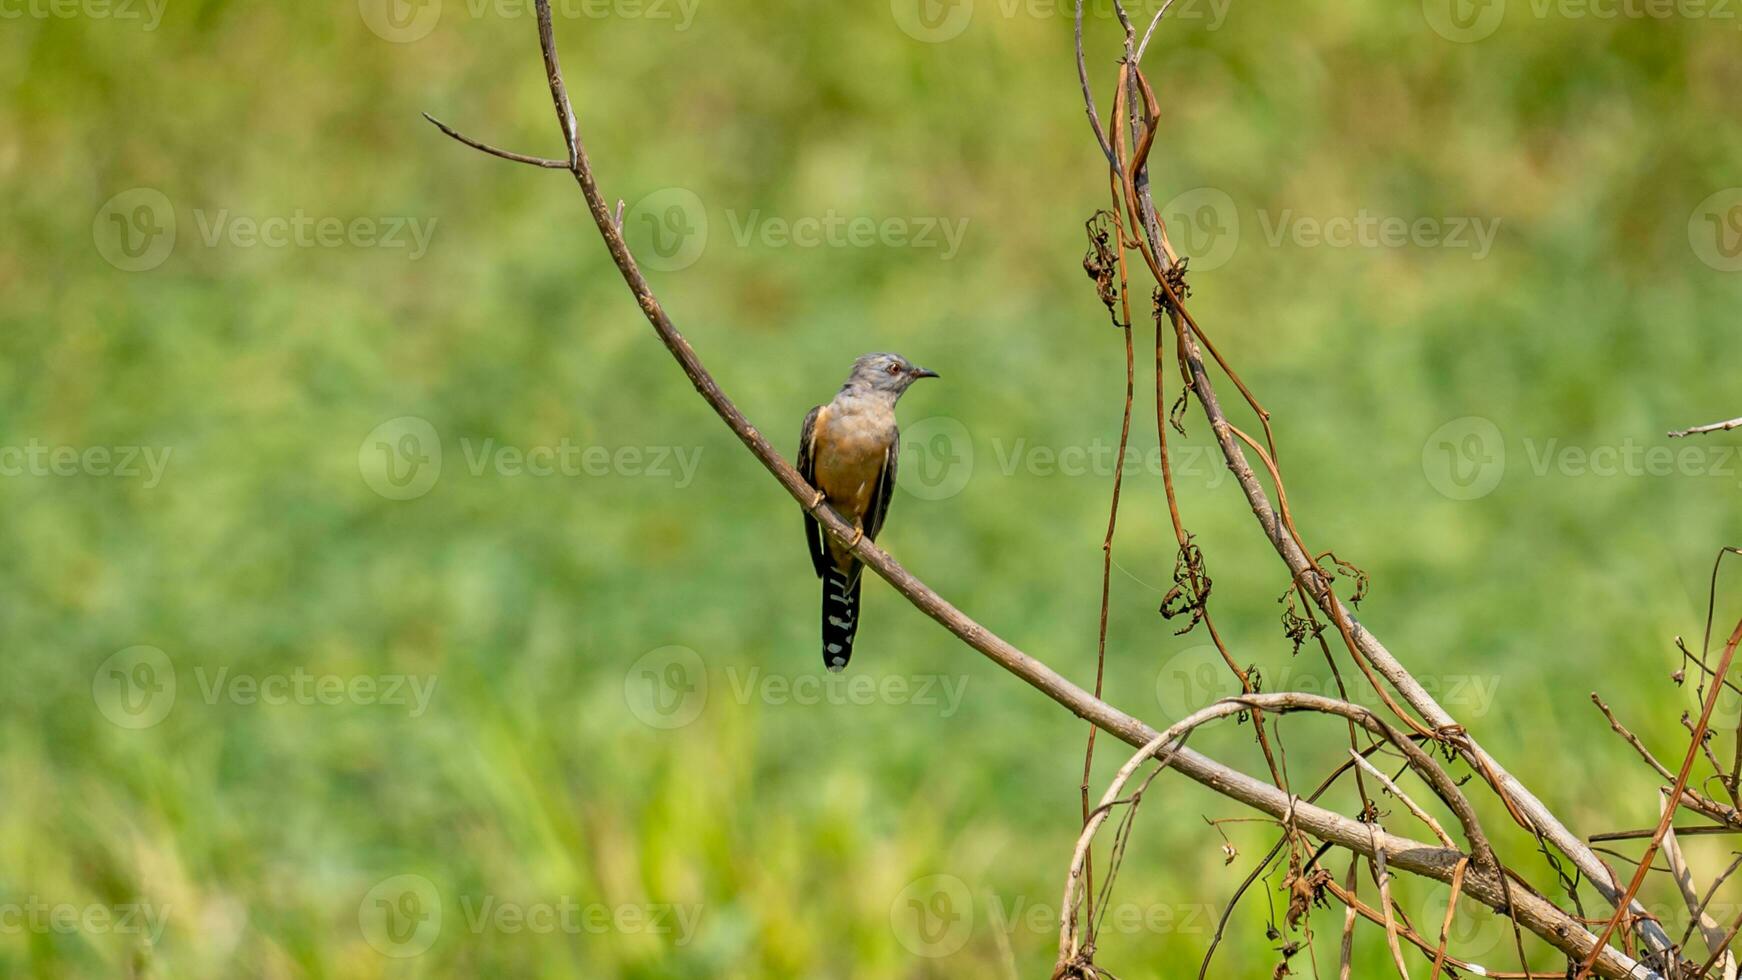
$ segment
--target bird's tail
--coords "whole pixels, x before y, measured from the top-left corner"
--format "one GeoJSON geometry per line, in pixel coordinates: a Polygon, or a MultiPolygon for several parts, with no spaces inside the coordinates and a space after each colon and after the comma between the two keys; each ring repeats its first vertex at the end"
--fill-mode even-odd
{"type": "Polygon", "coordinates": [[[824,663],[830,672],[838,672],[844,669],[851,657],[858,623],[858,607],[862,577],[858,565],[846,574],[831,566],[826,569],[823,577],[822,616],[821,627],[824,663]]]}

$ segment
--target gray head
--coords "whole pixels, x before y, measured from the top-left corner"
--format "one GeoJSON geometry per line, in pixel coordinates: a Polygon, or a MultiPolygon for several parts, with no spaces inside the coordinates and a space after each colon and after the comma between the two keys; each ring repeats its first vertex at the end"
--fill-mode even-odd
{"type": "Polygon", "coordinates": [[[915,381],[921,378],[937,378],[937,372],[917,366],[898,354],[881,352],[865,354],[856,360],[842,390],[885,394],[896,399],[915,381]]]}

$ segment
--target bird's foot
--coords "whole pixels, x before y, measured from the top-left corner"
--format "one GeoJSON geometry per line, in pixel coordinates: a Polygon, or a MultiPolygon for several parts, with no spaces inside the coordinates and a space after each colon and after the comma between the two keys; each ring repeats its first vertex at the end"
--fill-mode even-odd
{"type": "Polygon", "coordinates": [[[856,526],[853,538],[848,542],[847,547],[850,549],[856,548],[860,542],[864,539],[865,535],[864,530],[862,526],[856,526]]]}
{"type": "Polygon", "coordinates": [[[819,506],[825,501],[826,497],[825,493],[821,490],[817,490],[807,509],[813,510],[819,506]]]}

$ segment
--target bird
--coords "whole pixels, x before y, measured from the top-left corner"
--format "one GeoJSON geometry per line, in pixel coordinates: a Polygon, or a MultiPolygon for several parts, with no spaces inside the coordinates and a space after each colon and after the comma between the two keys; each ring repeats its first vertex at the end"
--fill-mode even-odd
{"type": "Polygon", "coordinates": [[[852,656],[857,627],[862,565],[852,552],[862,538],[874,540],[883,527],[894,491],[900,452],[899,430],[894,410],[897,401],[916,380],[940,376],[894,353],[878,352],[857,357],[846,381],[830,403],[813,408],[804,420],[798,457],[798,471],[817,493],[805,515],[806,536],[814,568],[823,585],[821,637],[824,665],[831,673],[844,670],[852,656]],[[852,541],[843,544],[825,533],[811,512],[824,501],[856,529],[852,541]]]}

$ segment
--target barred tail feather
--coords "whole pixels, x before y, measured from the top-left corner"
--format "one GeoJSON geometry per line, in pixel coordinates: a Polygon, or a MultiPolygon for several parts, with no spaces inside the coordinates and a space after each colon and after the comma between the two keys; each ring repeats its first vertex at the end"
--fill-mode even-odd
{"type": "Polygon", "coordinates": [[[826,569],[823,579],[822,610],[822,642],[824,664],[833,673],[844,669],[851,657],[858,623],[858,609],[862,577],[856,567],[849,575],[831,567],[826,569]]]}

